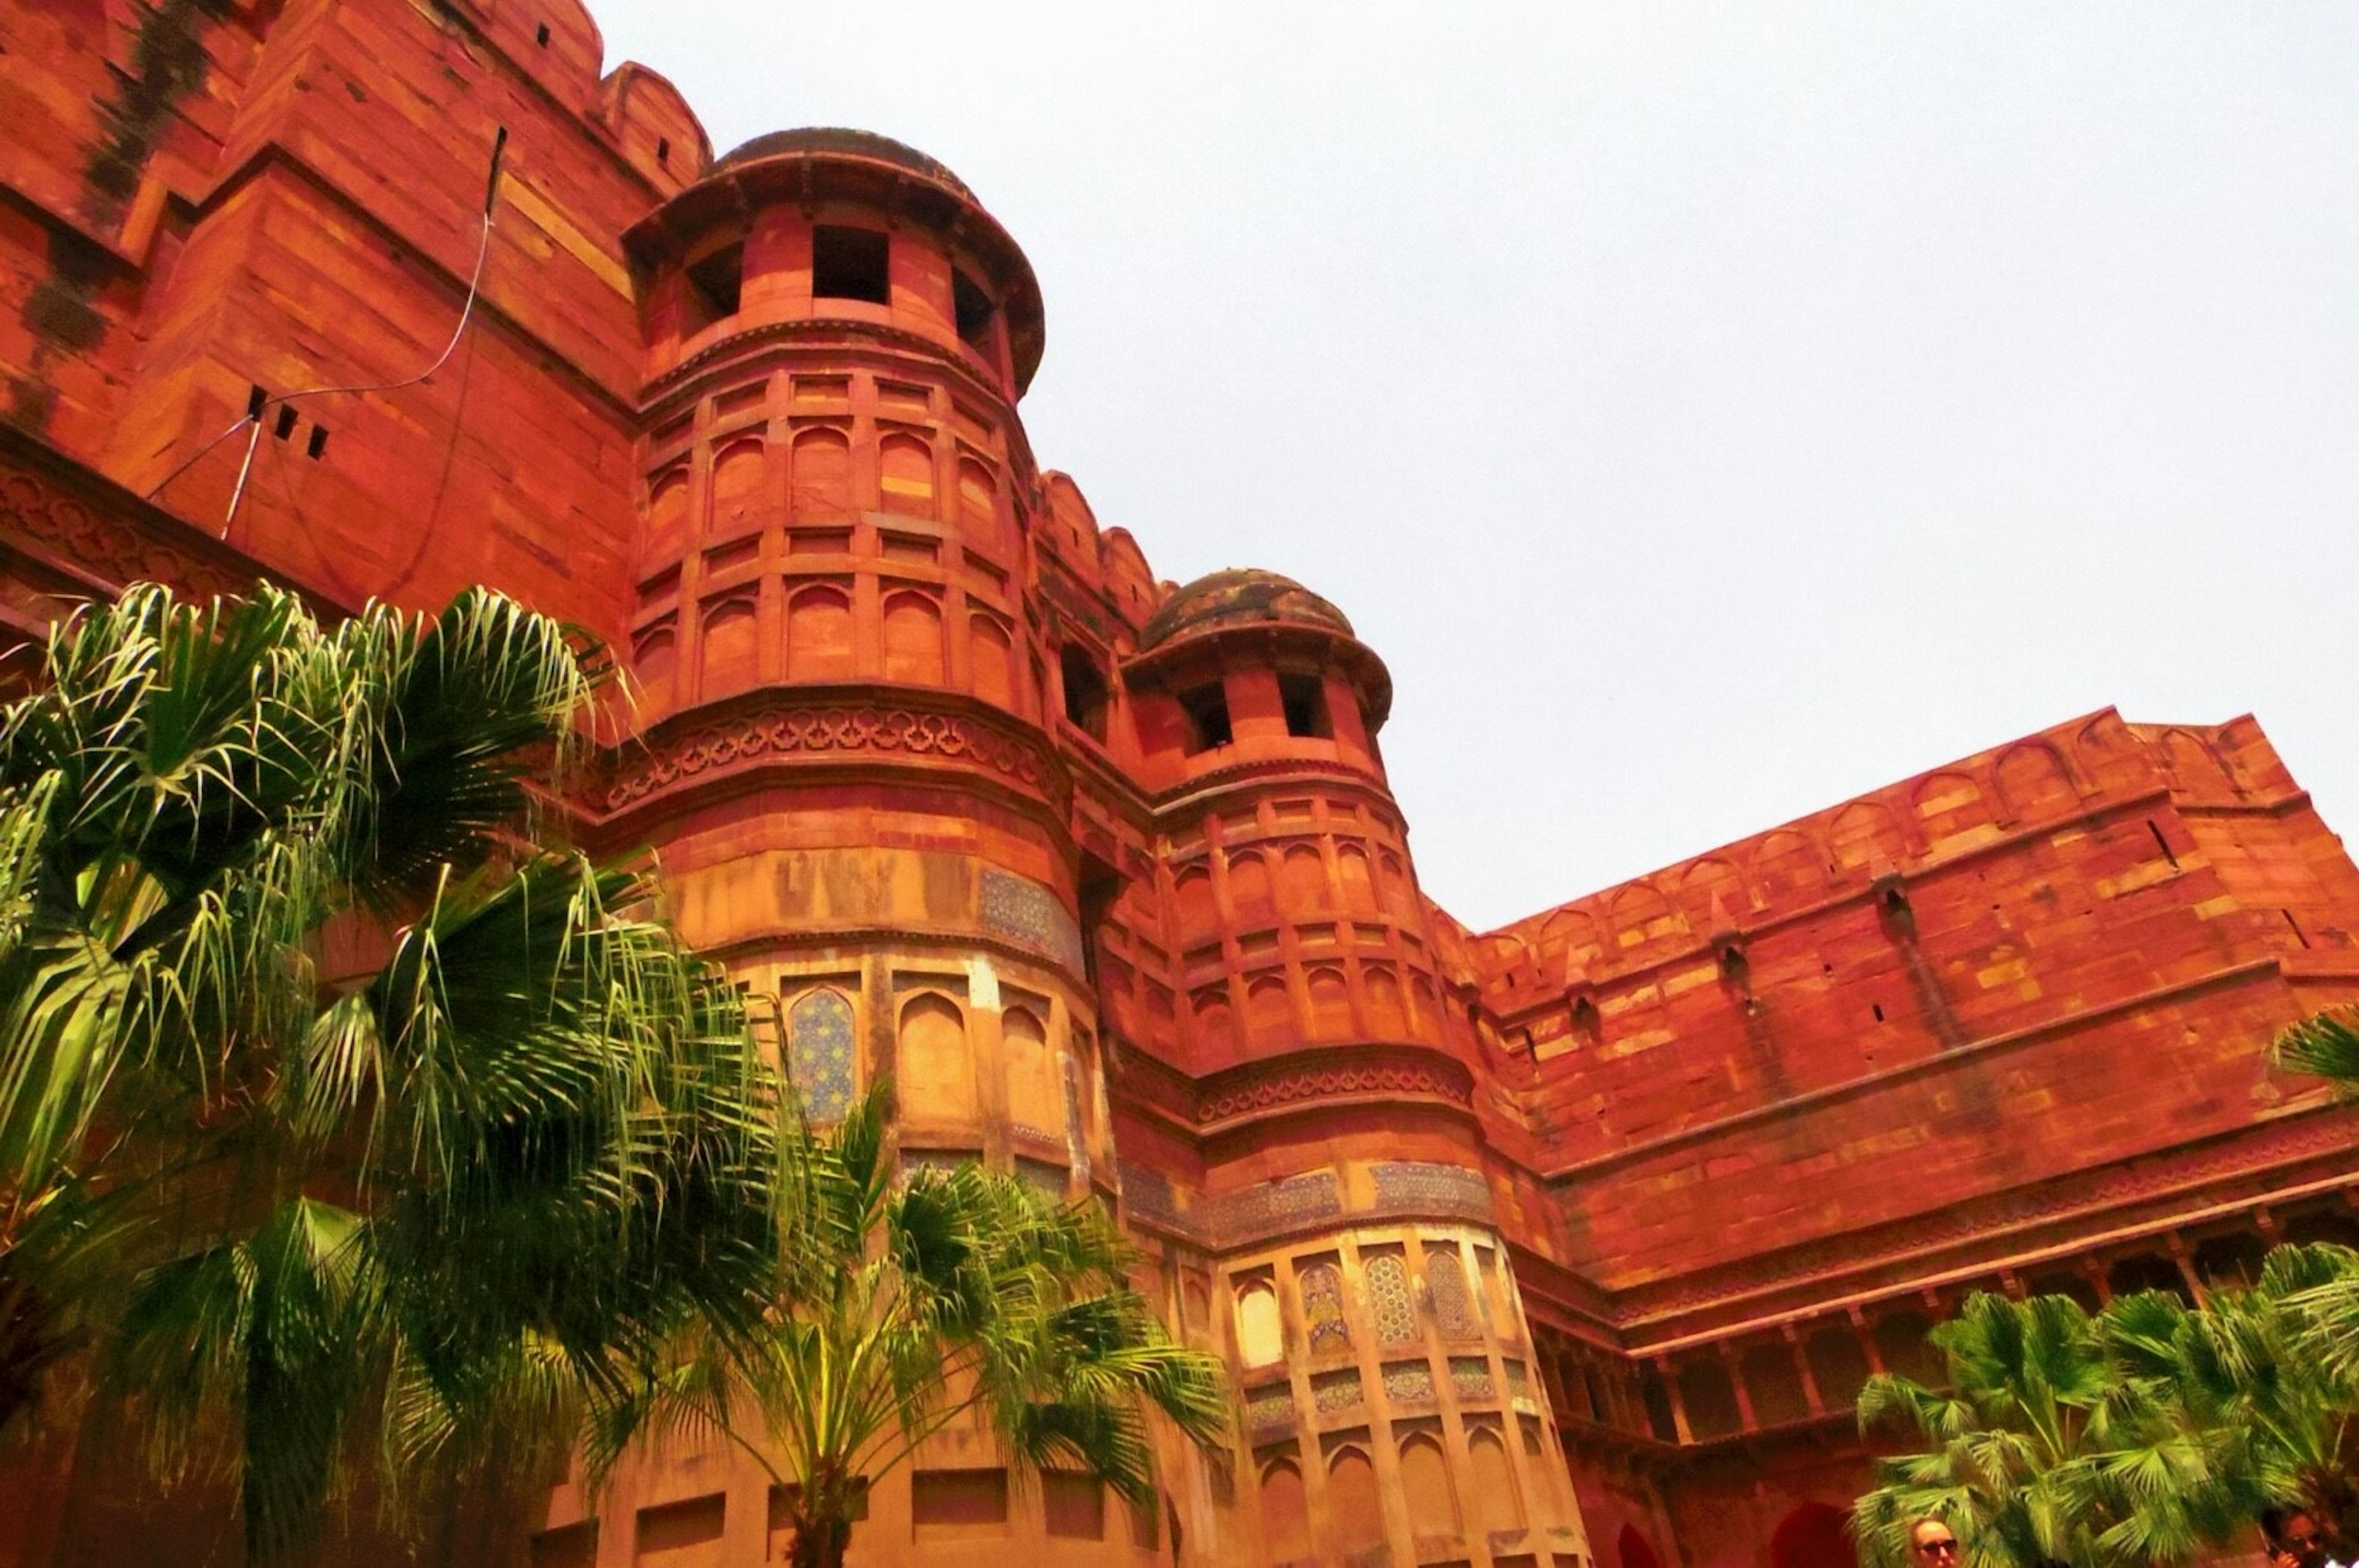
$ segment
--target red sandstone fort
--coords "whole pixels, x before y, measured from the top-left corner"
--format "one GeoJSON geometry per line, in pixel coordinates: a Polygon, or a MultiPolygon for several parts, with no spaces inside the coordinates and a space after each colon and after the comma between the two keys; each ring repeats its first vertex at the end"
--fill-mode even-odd
{"type": "MultiPolygon", "coordinates": [[[[679,923],[756,995],[803,1096],[822,1111],[889,1070],[902,1160],[980,1159],[1120,1206],[1176,1329],[1228,1358],[1239,1400],[1228,1451],[1165,1453],[1163,1506],[1134,1514],[1072,1476],[1014,1487],[984,1440],[951,1433],[876,1488],[853,1561],[1046,1564],[1455,1563],[1506,1568],[1810,1568],[1851,1562],[1840,1519],[1867,1474],[1850,1400],[1874,1369],[1926,1370],[1925,1330],[1971,1291],[2207,1290],[2284,1238],[2358,1238],[2359,1120],[2266,1063],[2279,1025],[2359,991],[2359,875],[2252,720],[2164,727],[2090,713],[1484,934],[1425,900],[1376,744],[1391,684],[1341,609],[1284,578],[1242,569],[1175,587],[1030,449],[1016,407],[1044,350],[1043,300],[1017,243],[941,164],[876,135],[789,130],[717,157],[676,90],[636,64],[603,74],[596,27],[573,0],[15,0],[1,12],[0,634],[35,638],[63,600],[150,578],[202,594],[275,576],[332,610],[376,596],[423,607],[484,581],[595,631],[636,678],[579,831],[602,850],[656,849],[679,923]],[[469,329],[431,377],[475,281],[489,156],[505,129],[505,162],[469,329]]],[[[752,1565],[776,1556],[766,1479],[723,1450],[640,1465],[601,1498],[561,1483],[514,1536],[533,1564],[752,1565]]],[[[0,1527],[0,1563],[179,1562],[139,1530],[131,1477],[75,1472],[67,1497],[0,1527]]]]}

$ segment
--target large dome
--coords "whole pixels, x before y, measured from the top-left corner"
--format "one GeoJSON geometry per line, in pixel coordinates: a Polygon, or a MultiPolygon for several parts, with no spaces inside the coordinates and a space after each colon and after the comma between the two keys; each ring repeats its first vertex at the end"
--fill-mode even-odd
{"type": "Polygon", "coordinates": [[[863,130],[835,127],[804,127],[769,133],[746,141],[716,160],[711,172],[716,173],[775,157],[813,153],[827,153],[870,158],[915,172],[947,187],[971,200],[977,200],[970,188],[939,160],[892,138],[863,130]]]}
{"type": "Polygon", "coordinates": [[[1139,649],[1142,653],[1166,643],[1209,631],[1264,624],[1313,625],[1348,636],[1354,635],[1348,619],[1330,601],[1281,574],[1252,568],[1228,568],[1206,575],[1180,588],[1149,616],[1140,634],[1139,649]]]}

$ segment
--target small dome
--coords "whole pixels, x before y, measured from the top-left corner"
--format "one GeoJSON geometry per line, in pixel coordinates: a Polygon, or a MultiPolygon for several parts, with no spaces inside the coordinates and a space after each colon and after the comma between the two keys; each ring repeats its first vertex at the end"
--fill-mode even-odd
{"type": "Polygon", "coordinates": [[[912,171],[947,187],[970,200],[977,200],[973,191],[942,163],[918,150],[884,135],[858,129],[830,127],[806,127],[768,133],[744,143],[716,160],[712,174],[776,157],[812,153],[829,153],[868,158],[912,171]]]}
{"type": "Polygon", "coordinates": [[[1293,624],[1316,626],[1351,636],[1354,634],[1348,620],[1334,605],[1289,579],[1272,572],[1249,568],[1232,568],[1212,572],[1177,589],[1147,621],[1140,634],[1139,649],[1142,653],[1168,642],[1203,632],[1260,624],[1293,624]]]}

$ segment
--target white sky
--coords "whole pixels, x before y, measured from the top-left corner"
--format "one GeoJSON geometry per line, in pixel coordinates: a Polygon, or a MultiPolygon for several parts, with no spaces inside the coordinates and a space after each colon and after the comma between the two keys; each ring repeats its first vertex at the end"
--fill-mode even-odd
{"type": "Polygon", "coordinates": [[[1340,604],[1392,669],[1398,695],[1383,742],[1428,892],[1477,928],[1500,924],[2110,702],[2131,719],[2213,722],[2254,711],[2332,825],[2359,830],[2359,5],[2292,3],[1559,5],[804,5],[592,0],[614,61],[640,59],[679,84],[722,150],[765,130],[820,123],[882,131],[949,163],[1027,248],[1046,294],[1049,348],[1023,414],[1041,463],[1072,472],[1104,524],[1129,527],[1164,577],[1255,564],[1295,576],[1340,604]]]}

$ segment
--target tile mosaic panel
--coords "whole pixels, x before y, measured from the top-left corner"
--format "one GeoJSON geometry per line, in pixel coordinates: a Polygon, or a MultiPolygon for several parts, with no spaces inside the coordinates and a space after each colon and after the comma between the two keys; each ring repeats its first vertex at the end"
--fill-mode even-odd
{"type": "Polygon", "coordinates": [[[1408,1278],[1405,1263],[1398,1254],[1384,1253],[1369,1257],[1364,1271],[1370,1299],[1370,1316],[1379,1343],[1389,1345],[1409,1343],[1418,1337],[1408,1278]]]}
{"type": "Polygon", "coordinates": [[[1322,1374],[1313,1379],[1313,1399],[1317,1411],[1329,1414],[1358,1407],[1364,1400],[1361,1374],[1355,1369],[1322,1374]]]}
{"type": "Polygon", "coordinates": [[[1383,1369],[1383,1384],[1388,1397],[1396,1403],[1431,1403],[1435,1398],[1435,1387],[1430,1365],[1421,1359],[1418,1361],[1388,1364],[1383,1369]]]}
{"type": "Polygon", "coordinates": [[[1461,1217],[1488,1223],[1494,1217],[1490,1188],[1479,1173],[1456,1166],[1423,1162],[1392,1162],[1371,1166],[1375,1207],[1385,1210],[1400,1210],[1461,1217]]]}
{"type": "Polygon", "coordinates": [[[806,993],[794,1003],[788,1013],[788,1068],[790,1083],[808,1117],[816,1123],[840,1122],[848,1110],[854,1092],[853,1011],[848,999],[834,989],[818,989],[806,993]]]}
{"type": "Polygon", "coordinates": [[[1294,1408],[1290,1385],[1282,1382],[1247,1390],[1245,1399],[1245,1420],[1249,1429],[1257,1431],[1290,1425],[1294,1418],[1294,1408]]]}
{"type": "Polygon", "coordinates": [[[1263,1184],[1212,1201],[1203,1206],[1209,1210],[1207,1227],[1229,1245],[1256,1238],[1310,1221],[1337,1217],[1343,1212],[1335,1173],[1324,1170],[1263,1184]]]}
{"type": "Polygon", "coordinates": [[[1016,946],[1053,960],[1077,974],[1084,969],[1082,940],[1078,925],[1050,889],[1013,873],[987,867],[981,871],[979,917],[984,929],[1016,946]]]}
{"type": "Polygon", "coordinates": [[[1321,1263],[1305,1270],[1298,1279],[1308,1342],[1311,1352],[1349,1350],[1351,1343],[1339,1272],[1332,1264],[1321,1263]]]}
{"type": "Polygon", "coordinates": [[[1430,1253],[1426,1261],[1426,1284],[1435,1321],[1445,1336],[1456,1338],[1479,1337],[1480,1328],[1460,1260],[1453,1250],[1430,1253]]]}
{"type": "Polygon", "coordinates": [[[1131,1211],[1143,1217],[1171,1223],[1180,1218],[1175,1191],[1168,1176],[1162,1172],[1147,1166],[1125,1161],[1119,1165],[1123,1194],[1131,1211]]]}
{"type": "Polygon", "coordinates": [[[1495,1398],[1495,1391],[1487,1357],[1451,1357],[1449,1364],[1451,1385],[1455,1395],[1461,1400],[1484,1400],[1495,1398]]]}

